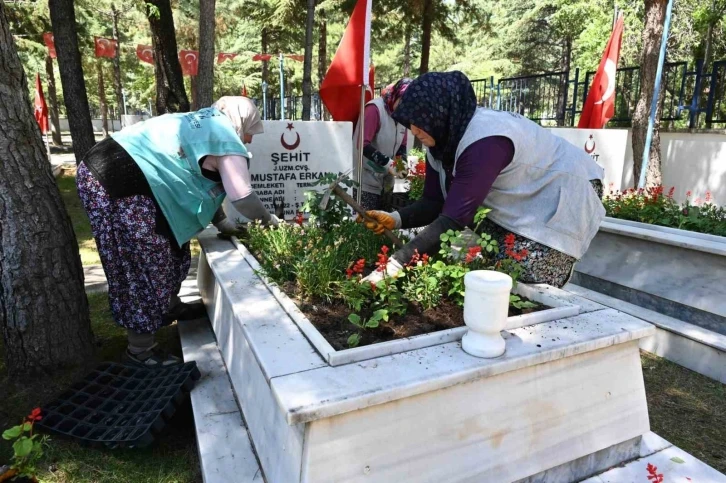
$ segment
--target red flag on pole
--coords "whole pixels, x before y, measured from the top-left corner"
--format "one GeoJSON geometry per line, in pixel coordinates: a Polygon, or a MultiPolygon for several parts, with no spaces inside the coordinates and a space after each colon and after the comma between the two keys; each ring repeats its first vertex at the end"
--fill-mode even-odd
{"type": "Polygon", "coordinates": [[[614,114],[614,109],[617,63],[618,65],[624,22],[623,17],[619,16],[607,45],[584,104],[582,113],[578,124],[578,128],[600,129],[604,128],[608,121],[614,114]]]}
{"type": "Polygon", "coordinates": [[[285,54],[284,56],[287,58],[300,62],[302,62],[304,61],[304,57],[303,55],[295,54],[285,54]]]}
{"type": "Polygon", "coordinates": [[[112,58],[116,56],[117,41],[112,39],[103,38],[94,36],[95,54],[96,57],[103,57],[112,58]]]}
{"type": "Polygon", "coordinates": [[[187,50],[183,50],[179,52],[179,60],[181,64],[182,70],[183,75],[192,76],[196,76],[198,72],[198,51],[187,50]]]}
{"type": "Polygon", "coordinates": [[[247,89],[245,84],[243,84],[243,89],[242,87],[241,95],[244,97],[248,97],[247,89]]]}
{"type": "Polygon", "coordinates": [[[39,125],[42,134],[46,134],[48,131],[48,111],[44,96],[41,81],[38,72],[36,75],[36,82],[34,106],[34,116],[39,125]]]}
{"type": "Polygon", "coordinates": [[[154,64],[153,55],[153,50],[152,46],[138,44],[136,48],[136,54],[140,61],[153,65],[154,64]]]}
{"type": "MultiPolygon", "coordinates": [[[[358,0],[337,50],[320,89],[320,96],[335,121],[356,121],[360,112],[361,86],[373,86],[373,72],[370,68],[370,40],[371,0],[358,0]]],[[[373,97],[372,88],[366,96],[366,102],[373,97]]]]}
{"type": "Polygon", "coordinates": [[[239,54],[233,53],[219,53],[217,57],[217,64],[221,64],[227,60],[231,60],[235,59],[238,55],[239,54]]]}
{"type": "Polygon", "coordinates": [[[54,59],[56,58],[56,52],[54,42],[54,36],[53,34],[48,32],[43,34],[44,43],[48,49],[50,57],[54,59]]]}
{"type": "Polygon", "coordinates": [[[252,59],[254,61],[269,61],[272,57],[272,55],[270,54],[255,54],[252,59]]]}

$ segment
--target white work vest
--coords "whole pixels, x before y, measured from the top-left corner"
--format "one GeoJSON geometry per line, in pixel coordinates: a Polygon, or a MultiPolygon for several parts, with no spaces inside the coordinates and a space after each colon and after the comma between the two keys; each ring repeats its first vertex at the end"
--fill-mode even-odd
{"type": "MultiPolygon", "coordinates": [[[[378,109],[379,113],[380,125],[378,131],[371,142],[371,145],[378,151],[389,158],[393,158],[398,151],[403,141],[407,129],[402,125],[395,122],[387,112],[382,98],[376,98],[369,102],[366,106],[373,105],[378,109]]],[[[363,165],[362,190],[369,193],[381,194],[384,184],[384,178],[387,173],[376,173],[367,167],[366,159],[364,155],[363,165]]],[[[359,135],[361,126],[357,126],[355,130],[353,141],[354,150],[354,163],[355,171],[357,174],[358,158],[358,145],[359,135]]]]}
{"type": "MultiPolygon", "coordinates": [[[[537,124],[515,113],[478,108],[457,148],[452,175],[456,177],[456,163],[465,149],[478,140],[492,136],[504,136],[512,141],[515,151],[513,159],[497,177],[483,203],[484,207],[492,209],[487,218],[510,231],[579,259],[583,256],[596,233],[605,215],[604,207],[589,180],[603,180],[604,170],[585,151],[552,134],[537,124]]],[[[439,173],[442,191],[446,197],[446,174],[441,163],[428,153],[429,164],[439,173]]]]}

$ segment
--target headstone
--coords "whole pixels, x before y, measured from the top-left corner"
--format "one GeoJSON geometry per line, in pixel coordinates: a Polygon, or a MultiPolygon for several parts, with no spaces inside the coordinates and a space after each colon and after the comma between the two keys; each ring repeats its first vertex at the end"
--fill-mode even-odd
{"type": "Polygon", "coordinates": [[[252,154],[250,169],[253,187],[268,211],[273,212],[273,200],[283,198],[285,203],[285,217],[290,220],[301,209],[305,199],[304,192],[314,188],[317,181],[326,173],[340,174],[352,170],[352,124],[344,122],[263,121],[265,132],[254,136],[253,141],[247,147],[252,154]]]}

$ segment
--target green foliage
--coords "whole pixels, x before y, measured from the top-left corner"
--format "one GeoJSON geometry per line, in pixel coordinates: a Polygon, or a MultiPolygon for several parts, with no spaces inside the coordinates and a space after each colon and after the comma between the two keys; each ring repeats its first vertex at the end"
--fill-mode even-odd
{"type": "Polygon", "coordinates": [[[379,327],[381,321],[388,321],[389,319],[388,311],[385,309],[378,309],[368,319],[362,318],[357,314],[353,313],[349,315],[348,319],[353,325],[357,327],[358,331],[350,336],[348,339],[348,343],[350,347],[355,347],[360,344],[361,336],[361,332],[367,329],[374,329],[379,327]]]}
{"type": "Polygon", "coordinates": [[[6,430],[2,434],[2,438],[7,441],[12,441],[13,454],[11,468],[16,471],[17,476],[31,478],[35,476],[37,472],[36,466],[43,455],[43,449],[48,440],[47,436],[41,436],[33,433],[34,423],[41,419],[40,410],[36,408],[22,423],[6,430]]]}
{"type": "MultiPolygon", "coordinates": [[[[325,207],[321,207],[320,205],[326,195],[328,188],[339,176],[333,173],[326,173],[316,182],[315,186],[320,186],[322,189],[315,190],[311,190],[305,193],[306,200],[302,208],[304,212],[309,213],[311,222],[319,224],[324,230],[332,230],[334,227],[339,226],[350,216],[351,210],[345,202],[333,193],[329,193],[329,198],[325,207]]],[[[353,180],[346,178],[339,183],[345,186],[352,187],[357,184],[353,180]]]]}
{"type": "Polygon", "coordinates": [[[603,201],[607,215],[616,218],[652,224],[721,236],[726,236],[726,208],[717,206],[712,202],[710,193],[706,193],[705,202],[698,199],[692,201],[689,191],[685,202],[680,203],[673,199],[673,187],[666,196],[663,187],[654,187],[646,190],[638,190],[630,189],[623,193],[615,192],[608,195],[603,201]]]}

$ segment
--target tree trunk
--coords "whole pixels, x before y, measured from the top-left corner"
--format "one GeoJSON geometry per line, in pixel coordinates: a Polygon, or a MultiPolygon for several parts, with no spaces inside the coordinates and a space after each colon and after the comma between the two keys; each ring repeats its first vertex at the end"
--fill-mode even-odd
{"type": "Polygon", "coordinates": [[[313,32],[314,28],[315,0],[307,0],[307,14],[306,21],[305,42],[302,89],[303,93],[302,102],[302,121],[309,121],[311,116],[312,79],[313,32]]]}
{"type": "Polygon", "coordinates": [[[558,95],[557,118],[557,126],[565,126],[566,111],[568,98],[569,76],[572,48],[572,40],[568,38],[564,40],[563,53],[561,61],[560,70],[566,73],[561,76],[558,95]]]}
{"type": "Polygon", "coordinates": [[[214,101],[213,97],[214,81],[214,68],[215,54],[214,50],[215,42],[215,0],[200,0],[199,35],[199,55],[198,76],[196,84],[197,90],[197,98],[198,106],[205,107],[211,106],[214,101]]]}
{"type": "Polygon", "coordinates": [[[108,128],[107,105],[103,75],[103,71],[100,59],[97,59],[96,63],[97,65],[98,86],[99,106],[101,115],[103,136],[108,138],[108,128]]]}
{"type": "Polygon", "coordinates": [[[191,104],[191,108],[194,112],[199,109],[198,92],[198,87],[197,76],[190,76],[190,88],[192,100],[191,104]]]}
{"type": "Polygon", "coordinates": [[[159,115],[176,112],[188,112],[190,107],[188,98],[185,91],[181,67],[178,57],[173,18],[170,0],[147,0],[147,4],[156,8],[159,12],[152,12],[151,9],[147,9],[154,53],[155,78],[156,82],[156,108],[159,115]]]}
{"type": "Polygon", "coordinates": [[[62,85],[67,116],[71,133],[73,150],[75,155],[76,164],[80,163],[87,151],[95,144],[95,140],[88,101],[76,31],[76,22],[73,0],[49,0],[49,7],[62,85]]]}
{"type": "Polygon", "coordinates": [[[434,17],[434,0],[425,0],[423,12],[422,27],[422,38],[421,57],[419,71],[419,75],[429,72],[429,62],[432,31],[432,25],[434,17]]]}
{"type": "Polygon", "coordinates": [[[410,77],[411,73],[411,46],[412,28],[411,23],[407,21],[405,31],[404,55],[403,64],[403,77],[410,77]]]}
{"type": "MultiPolygon", "coordinates": [[[[92,353],[92,335],[77,241],[52,174],[38,126],[33,116],[26,78],[10,32],[3,4],[0,2],[0,107],[0,163],[3,167],[3,174],[0,178],[0,312],[0,327],[4,342],[6,366],[10,375],[16,377],[35,372],[51,372],[61,367],[80,363],[92,353]]],[[[59,40],[58,55],[62,48],[59,40]]]]}
{"type": "MultiPolygon", "coordinates": [[[[318,13],[319,25],[318,59],[318,75],[319,85],[321,85],[326,75],[328,66],[327,63],[327,18],[324,9],[320,9],[318,13]]],[[[329,113],[324,105],[321,101],[321,111],[322,120],[326,121],[329,120],[329,113]]]]}
{"type": "MultiPolygon", "coordinates": [[[[642,36],[643,42],[640,64],[640,97],[633,116],[632,125],[632,144],[634,168],[634,184],[637,188],[640,175],[651,104],[654,93],[659,53],[667,4],[667,0],[645,0],[645,17],[644,28],[642,36]]],[[[661,104],[658,102],[646,176],[646,187],[661,185],[661,166],[659,130],[661,110],[661,104]]]]}
{"type": "Polygon", "coordinates": [[[116,55],[113,58],[114,84],[114,88],[117,107],[117,111],[119,114],[119,119],[120,121],[120,116],[124,111],[123,90],[121,78],[120,61],[120,56],[121,44],[118,25],[118,20],[121,13],[116,9],[115,5],[111,5],[112,18],[113,36],[117,43],[116,55]]]}
{"type": "Polygon", "coordinates": [[[49,118],[52,130],[52,141],[54,146],[61,146],[63,145],[62,141],[59,116],[56,88],[53,64],[53,61],[50,55],[46,55],[45,65],[46,65],[47,86],[49,102],[49,118]]]}

